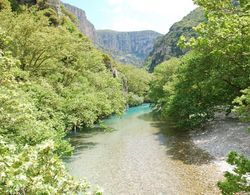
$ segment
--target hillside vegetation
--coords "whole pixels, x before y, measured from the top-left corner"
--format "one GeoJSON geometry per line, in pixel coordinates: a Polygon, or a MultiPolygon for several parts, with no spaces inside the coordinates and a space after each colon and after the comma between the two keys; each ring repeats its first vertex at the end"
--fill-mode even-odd
{"type": "Polygon", "coordinates": [[[195,27],[200,23],[204,21],[205,21],[204,13],[202,9],[200,8],[196,8],[196,9],[186,16],[180,21],[176,23],[172,26],[167,34],[163,36],[158,38],[154,45],[153,50],[151,51],[146,59],[145,64],[146,67],[151,73],[157,65],[173,57],[179,57],[185,54],[188,50],[180,47],[178,45],[179,38],[182,36],[189,37],[193,37],[197,35],[193,29],[193,27],[195,27]]]}
{"type": "MultiPolygon", "coordinates": [[[[233,111],[244,121],[250,121],[249,117],[250,113],[250,98],[249,94],[250,80],[250,40],[249,1],[236,1],[232,2],[227,0],[218,1],[208,0],[197,0],[195,2],[202,7],[205,13],[207,20],[194,29],[198,35],[191,38],[182,36],[179,41],[179,46],[192,50],[187,54],[179,59],[172,58],[156,67],[154,72],[150,90],[150,96],[158,111],[160,111],[165,118],[170,118],[175,122],[177,127],[190,129],[191,128],[199,127],[208,121],[213,119],[216,112],[229,113],[233,111]]],[[[225,173],[226,181],[218,183],[221,189],[223,194],[232,194],[242,192],[249,192],[249,182],[247,178],[250,171],[250,160],[235,153],[230,153],[228,161],[230,164],[235,165],[234,173],[225,173]]]]}
{"type": "Polygon", "coordinates": [[[78,26],[80,31],[93,41],[93,42],[99,49],[108,54],[114,59],[120,63],[125,64],[131,64],[137,67],[142,67],[145,60],[148,55],[152,50],[155,42],[158,37],[163,36],[159,33],[151,30],[136,31],[128,32],[121,32],[110,30],[96,30],[95,27],[87,18],[85,11],[81,9],[69,4],[61,3],[62,7],[62,11],[70,13],[75,18],[74,23],[78,26]]]}
{"type": "Polygon", "coordinates": [[[89,186],[86,182],[77,182],[67,173],[62,162],[61,158],[71,154],[73,149],[64,138],[68,132],[92,125],[99,120],[112,114],[121,114],[131,98],[125,87],[142,99],[145,93],[140,90],[139,86],[126,86],[123,80],[133,79],[133,84],[140,78],[139,84],[147,80],[142,81],[140,74],[145,75],[145,71],[131,77],[129,71],[124,71],[123,78],[113,74],[114,69],[110,64],[109,57],[98,51],[88,39],[78,31],[69,15],[63,13],[59,17],[57,12],[48,5],[46,1],[40,1],[35,5],[28,8],[12,1],[12,7],[8,0],[0,0],[0,7],[0,128],[0,194],[68,194],[87,193],[89,186]]]}

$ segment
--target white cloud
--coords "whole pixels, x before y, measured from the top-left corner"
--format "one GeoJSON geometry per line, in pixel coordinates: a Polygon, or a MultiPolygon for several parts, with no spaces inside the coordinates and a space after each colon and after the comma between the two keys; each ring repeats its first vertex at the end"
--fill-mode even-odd
{"type": "Polygon", "coordinates": [[[127,29],[128,31],[133,30],[137,30],[150,29],[158,31],[164,33],[166,33],[170,27],[173,23],[178,21],[192,10],[195,8],[195,7],[191,0],[107,0],[109,6],[109,10],[113,15],[112,28],[115,30],[122,30],[127,29]]]}

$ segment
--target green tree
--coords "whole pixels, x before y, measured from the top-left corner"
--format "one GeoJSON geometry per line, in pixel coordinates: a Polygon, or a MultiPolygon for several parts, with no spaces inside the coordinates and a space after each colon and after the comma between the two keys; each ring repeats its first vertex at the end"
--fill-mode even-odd
{"type": "Polygon", "coordinates": [[[182,123],[181,126],[195,126],[199,125],[213,117],[215,111],[230,110],[233,106],[233,100],[242,93],[240,91],[246,88],[250,85],[249,75],[250,67],[249,54],[250,48],[249,43],[250,39],[249,34],[249,11],[246,3],[241,1],[236,4],[229,0],[214,1],[212,0],[197,0],[196,3],[204,9],[207,20],[195,28],[198,34],[198,38],[192,38],[187,41],[183,36],[180,40],[180,45],[187,47],[191,47],[195,55],[189,56],[183,60],[183,64],[181,69],[178,74],[179,80],[175,87],[176,93],[171,104],[168,114],[182,123]]]}
{"type": "Polygon", "coordinates": [[[151,75],[145,70],[143,69],[137,68],[131,65],[115,65],[117,66],[117,70],[122,74],[119,76],[123,77],[123,79],[125,82],[125,90],[127,90],[128,94],[127,93],[128,104],[133,106],[138,105],[142,103],[149,98],[147,96],[149,89],[149,84],[151,79],[151,75]]]}
{"type": "Polygon", "coordinates": [[[149,95],[150,99],[154,104],[158,110],[160,110],[164,115],[164,113],[168,107],[171,101],[171,99],[175,92],[174,86],[177,81],[177,72],[180,67],[181,61],[182,60],[175,58],[171,58],[171,59],[162,63],[156,67],[153,73],[153,78],[150,84],[150,90],[149,95]]]}
{"type": "Polygon", "coordinates": [[[196,28],[195,28],[199,35],[199,38],[192,38],[185,46],[190,46],[195,50],[205,56],[209,56],[212,61],[212,65],[206,70],[212,73],[229,87],[231,88],[230,92],[236,96],[239,95],[240,90],[247,88],[250,84],[249,78],[250,70],[249,65],[250,60],[249,56],[250,48],[250,40],[249,31],[250,25],[248,3],[245,1],[238,1],[224,0],[217,1],[211,0],[196,0],[195,2],[202,7],[205,11],[207,19],[207,22],[202,23],[196,28]]]}
{"type": "Polygon", "coordinates": [[[4,9],[10,10],[11,8],[10,2],[7,0],[0,0],[0,11],[4,9]]]}
{"type": "Polygon", "coordinates": [[[247,122],[249,122],[250,120],[250,88],[246,88],[248,89],[242,90],[242,96],[238,97],[234,100],[234,103],[237,104],[234,108],[234,110],[238,115],[242,121],[247,122]]]}
{"type": "Polygon", "coordinates": [[[126,102],[124,95],[123,86],[120,78],[114,78],[106,64],[104,55],[96,49],[86,37],[80,33],[67,15],[63,15],[63,21],[59,25],[51,25],[51,17],[45,14],[47,8],[41,9],[36,6],[28,8],[22,7],[17,12],[13,12],[9,9],[0,10],[0,132],[0,136],[4,137],[0,151],[1,162],[9,162],[9,167],[0,166],[1,172],[0,193],[27,194],[55,194],[59,193],[72,194],[82,191],[86,192],[85,188],[80,188],[81,184],[73,181],[67,173],[60,158],[72,152],[72,147],[64,138],[69,130],[83,126],[91,126],[100,119],[112,114],[119,114],[124,111],[126,102]],[[29,162],[37,164],[31,169],[23,167],[29,162]],[[52,147],[41,151],[40,148],[48,144],[52,147]],[[42,179],[40,183],[36,183],[38,178],[42,179]],[[58,180],[54,179],[58,175],[58,180]]]}
{"type": "MultiPolygon", "coordinates": [[[[226,172],[224,181],[222,181],[218,182],[218,185],[223,194],[233,194],[241,192],[250,192],[250,182],[249,178],[250,174],[250,160],[244,156],[240,155],[235,152],[231,152],[228,156],[227,162],[231,165],[235,166],[233,172],[226,172]]],[[[234,103],[238,104],[235,106],[234,110],[238,115],[242,121],[246,122],[250,122],[250,92],[249,88],[244,90],[243,91],[243,95],[235,99],[234,103]]]]}
{"type": "Polygon", "coordinates": [[[55,150],[55,145],[53,141],[49,140],[35,146],[29,146],[19,147],[18,145],[9,143],[5,141],[1,135],[0,140],[0,194],[23,194],[21,195],[29,194],[77,194],[80,192],[86,194],[90,186],[86,181],[80,182],[75,181],[72,176],[67,173],[62,161],[59,157],[54,154],[55,150]]]}
{"type": "Polygon", "coordinates": [[[235,152],[231,152],[228,156],[227,162],[235,167],[233,171],[234,172],[226,172],[225,175],[226,180],[218,182],[218,185],[221,190],[222,194],[227,195],[232,195],[237,193],[244,192],[249,193],[250,191],[250,183],[249,179],[250,169],[250,160],[245,157],[242,155],[240,155],[235,152]]]}

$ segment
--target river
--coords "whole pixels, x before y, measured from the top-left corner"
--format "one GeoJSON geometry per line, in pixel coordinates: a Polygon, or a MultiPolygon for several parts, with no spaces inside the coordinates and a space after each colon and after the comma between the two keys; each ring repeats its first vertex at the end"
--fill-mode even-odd
{"type": "Polygon", "coordinates": [[[176,131],[169,123],[158,121],[152,115],[149,104],[145,104],[130,109],[121,117],[115,116],[104,121],[105,125],[114,129],[114,131],[106,132],[96,130],[77,134],[71,138],[71,142],[77,148],[72,158],[67,161],[67,166],[71,174],[77,178],[83,179],[85,178],[93,185],[98,185],[103,188],[104,194],[113,195],[122,194],[127,195],[133,194],[138,195],[166,195],[209,194],[213,195],[220,194],[216,184],[218,180],[222,178],[222,171],[218,162],[218,157],[208,150],[203,146],[205,142],[201,134],[193,135],[189,133],[181,131],[176,131]]]}

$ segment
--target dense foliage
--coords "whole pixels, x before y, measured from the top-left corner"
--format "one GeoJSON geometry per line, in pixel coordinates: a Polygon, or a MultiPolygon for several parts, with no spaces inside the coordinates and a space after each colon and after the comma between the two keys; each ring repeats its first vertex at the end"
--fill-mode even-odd
{"type": "MultiPolygon", "coordinates": [[[[2,65],[5,70],[4,76],[8,75],[11,79],[9,82],[3,81],[1,86],[7,97],[2,97],[9,101],[0,106],[14,107],[3,111],[13,113],[13,118],[18,112],[30,114],[33,117],[27,116],[28,119],[19,121],[42,128],[41,129],[32,127],[27,129],[37,129],[38,133],[42,129],[50,131],[52,129],[59,131],[81,125],[91,125],[99,118],[114,113],[120,113],[124,110],[125,100],[123,97],[122,86],[120,82],[114,78],[103,62],[102,54],[95,50],[90,42],[84,37],[76,31],[71,32],[72,28],[68,29],[68,25],[62,26],[58,28],[50,26],[49,21],[42,13],[38,12],[24,11],[18,14],[10,12],[1,12],[0,16],[1,20],[1,33],[2,65]],[[7,55],[11,56],[16,62],[7,66],[5,61],[9,62],[7,55]],[[14,111],[18,108],[17,104],[21,104],[22,110],[14,111]],[[34,120],[42,123],[41,125],[34,125],[34,120]],[[24,103],[30,106],[22,107],[24,103]],[[25,111],[26,108],[29,112],[25,111]],[[32,122],[27,120],[33,120],[32,122]]],[[[25,131],[21,130],[18,132],[22,133],[25,131]]],[[[8,124],[10,119],[6,119],[8,124]]],[[[14,123],[19,128],[21,126],[14,123]]],[[[36,139],[33,143],[37,143],[36,139]]],[[[20,116],[25,118],[25,115],[20,116]]],[[[6,127],[3,129],[10,129],[6,127]]]]}
{"type": "Polygon", "coordinates": [[[113,69],[107,65],[107,56],[98,51],[86,37],[80,33],[74,24],[73,17],[64,11],[60,17],[45,1],[40,1],[35,5],[30,7],[20,6],[16,1],[12,1],[12,7],[8,0],[0,0],[0,123],[0,194],[66,194],[87,193],[89,186],[86,182],[81,183],[77,182],[67,173],[61,160],[63,156],[71,154],[72,148],[64,138],[68,131],[75,130],[83,126],[90,126],[100,119],[112,114],[121,114],[126,107],[128,94],[124,87],[124,79],[129,83],[130,91],[135,91],[138,95],[143,96],[147,88],[148,78],[146,73],[138,70],[136,76],[129,72],[135,69],[124,70],[123,79],[112,74],[113,69]],[[131,85],[130,78],[134,80],[140,78],[137,84],[131,85]],[[138,85],[142,85],[141,89],[138,85]]]}
{"type": "Polygon", "coordinates": [[[248,88],[242,91],[243,95],[239,97],[234,100],[234,102],[238,105],[234,107],[234,111],[238,114],[241,120],[245,122],[250,122],[250,88],[248,88]]]}
{"type": "Polygon", "coordinates": [[[131,65],[117,65],[117,69],[121,74],[122,81],[125,82],[125,90],[127,91],[126,98],[129,105],[134,106],[141,104],[146,101],[148,100],[149,82],[150,84],[151,76],[146,70],[137,68],[131,65]]]}
{"type": "MultiPolygon", "coordinates": [[[[178,45],[193,50],[179,60],[173,59],[163,63],[156,67],[150,87],[150,95],[151,99],[164,116],[174,119],[177,126],[184,128],[191,128],[196,127],[213,118],[216,112],[223,112],[228,113],[234,110],[243,121],[249,121],[250,111],[250,98],[249,94],[250,78],[250,37],[249,2],[241,0],[237,1],[225,0],[196,0],[195,2],[204,10],[207,20],[196,27],[195,29],[198,36],[193,38],[181,36],[178,45]]],[[[225,173],[226,180],[218,184],[224,194],[230,194],[243,191],[249,193],[249,181],[245,178],[249,177],[249,160],[246,158],[235,153],[230,153],[228,160],[229,163],[236,166],[234,173],[225,173]]]]}
{"type": "Polygon", "coordinates": [[[58,156],[54,154],[55,150],[55,146],[53,141],[47,141],[43,143],[37,145],[33,147],[28,145],[21,147],[15,144],[11,144],[4,142],[1,136],[0,146],[0,150],[1,154],[0,159],[0,193],[3,194],[75,194],[75,192],[86,192],[90,186],[85,182],[79,183],[74,181],[72,177],[67,173],[64,166],[62,162],[58,156]]]}
{"type": "Polygon", "coordinates": [[[250,160],[245,157],[242,155],[240,155],[235,152],[231,152],[228,156],[227,162],[235,167],[233,171],[234,172],[226,172],[225,175],[226,180],[224,181],[219,182],[218,185],[224,195],[232,195],[236,193],[243,192],[250,192],[250,180],[249,176],[250,170],[250,160]]]}
{"type": "MultiPolygon", "coordinates": [[[[241,192],[250,192],[250,159],[248,159],[242,155],[240,155],[235,152],[231,152],[228,156],[227,162],[232,165],[234,166],[234,168],[233,172],[226,172],[224,176],[225,176],[225,180],[223,181],[218,182],[218,185],[221,190],[223,194],[233,194],[241,192]]],[[[235,106],[234,110],[238,115],[242,121],[246,122],[250,122],[250,92],[249,88],[243,91],[242,90],[243,94],[242,96],[235,99],[235,103],[237,103],[237,106],[235,106]]]]}
{"type": "Polygon", "coordinates": [[[178,45],[179,38],[182,36],[188,37],[192,37],[197,35],[193,29],[193,27],[195,27],[200,23],[204,21],[205,21],[204,13],[202,9],[198,7],[180,21],[173,24],[166,35],[160,37],[155,41],[153,49],[148,56],[145,62],[145,65],[147,69],[151,72],[153,71],[156,66],[165,61],[168,60],[173,57],[179,57],[185,54],[188,50],[189,49],[184,49],[179,46],[178,45]]]}
{"type": "MultiPolygon", "coordinates": [[[[159,98],[154,102],[167,112],[166,113],[177,121],[179,126],[186,127],[195,127],[212,118],[215,112],[223,110],[230,111],[235,104],[233,101],[236,97],[241,95],[241,91],[249,87],[250,83],[250,67],[249,52],[250,48],[249,44],[250,40],[249,33],[249,17],[247,17],[248,12],[246,8],[247,4],[240,2],[236,5],[231,3],[231,1],[205,1],[195,1],[205,10],[207,21],[195,28],[198,35],[197,39],[194,37],[188,40],[182,36],[180,40],[180,45],[185,47],[192,48],[193,51],[180,59],[182,63],[176,63],[177,70],[174,82],[172,97],[165,95],[165,104],[158,104],[158,100],[164,97],[154,94],[155,86],[153,83],[151,89],[155,99],[159,98]]],[[[154,72],[155,80],[159,80],[159,69],[154,72]]],[[[164,73],[168,75],[168,69],[164,73]]],[[[163,79],[161,82],[165,82],[163,79]]]]}
{"type": "Polygon", "coordinates": [[[149,96],[151,100],[155,105],[157,109],[157,110],[161,111],[164,116],[167,112],[167,109],[169,105],[174,94],[174,85],[177,81],[177,72],[179,68],[181,61],[180,59],[176,58],[171,58],[171,59],[160,64],[155,68],[152,81],[150,84],[150,89],[149,96]]]}

